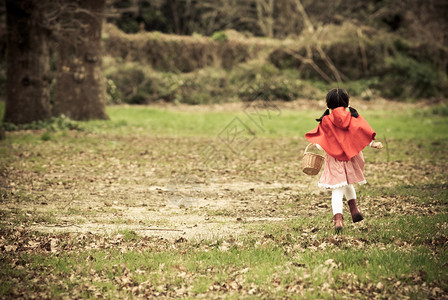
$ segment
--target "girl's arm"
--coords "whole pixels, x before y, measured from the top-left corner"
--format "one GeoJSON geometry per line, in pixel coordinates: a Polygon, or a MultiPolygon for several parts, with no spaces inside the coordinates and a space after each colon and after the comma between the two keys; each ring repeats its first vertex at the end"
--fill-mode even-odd
{"type": "Polygon", "coordinates": [[[369,144],[370,146],[371,147],[377,149],[382,149],[383,147],[382,143],[380,142],[376,142],[372,140],[373,141],[369,144]]]}
{"type": "Polygon", "coordinates": [[[318,148],[318,149],[323,151],[324,150],[319,144],[315,144],[316,148],[318,148]]]}

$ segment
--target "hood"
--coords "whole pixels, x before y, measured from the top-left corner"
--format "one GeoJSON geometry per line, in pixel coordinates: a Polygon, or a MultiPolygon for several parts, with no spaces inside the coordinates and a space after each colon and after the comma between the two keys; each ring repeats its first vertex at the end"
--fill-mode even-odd
{"type": "Polygon", "coordinates": [[[342,129],[346,129],[349,127],[351,120],[351,113],[346,111],[344,107],[339,107],[337,108],[332,110],[331,114],[328,116],[330,120],[334,125],[335,126],[342,129]]]}

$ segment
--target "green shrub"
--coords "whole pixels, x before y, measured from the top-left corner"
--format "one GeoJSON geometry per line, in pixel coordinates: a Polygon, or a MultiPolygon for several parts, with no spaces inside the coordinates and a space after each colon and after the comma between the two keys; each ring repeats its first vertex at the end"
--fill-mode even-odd
{"type": "Polygon", "coordinates": [[[137,94],[132,96],[128,99],[127,103],[132,104],[144,104],[146,103],[146,99],[144,95],[140,94],[137,94]]]}
{"type": "Polygon", "coordinates": [[[52,137],[49,131],[45,131],[41,136],[41,140],[46,141],[48,141],[52,139],[52,137]]]}
{"type": "Polygon", "coordinates": [[[362,98],[364,100],[371,100],[374,95],[377,94],[375,87],[378,86],[379,80],[377,77],[372,77],[374,78],[364,79],[353,81],[344,82],[343,84],[343,88],[347,90],[351,96],[354,96],[362,98]]]}
{"type": "Polygon", "coordinates": [[[321,81],[300,80],[297,69],[279,69],[272,64],[255,61],[243,63],[230,70],[209,67],[189,73],[182,73],[147,71],[142,65],[127,63],[117,67],[113,63],[105,72],[108,79],[108,99],[111,104],[117,103],[144,104],[159,101],[193,104],[203,104],[229,102],[241,100],[249,101],[255,96],[260,94],[272,100],[279,100],[290,101],[298,98],[323,99],[329,86],[321,81]]]}
{"type": "Polygon", "coordinates": [[[173,102],[178,99],[178,92],[180,87],[182,86],[183,82],[180,75],[172,73],[163,73],[162,76],[157,76],[159,77],[154,78],[155,92],[154,97],[157,98],[153,100],[163,100],[167,102],[173,102]]]}
{"type": "Polygon", "coordinates": [[[134,16],[126,16],[116,21],[118,27],[122,30],[127,33],[137,33],[140,29],[139,23],[137,21],[134,16]]]}
{"type": "Polygon", "coordinates": [[[419,62],[414,59],[399,53],[398,55],[386,58],[387,70],[386,74],[379,83],[379,87],[383,96],[391,98],[405,98],[412,99],[443,96],[443,90],[448,89],[448,82],[446,74],[438,70],[433,66],[426,63],[419,62]]]}
{"type": "Polygon", "coordinates": [[[432,114],[437,115],[444,116],[448,116],[448,103],[443,104],[439,105],[438,105],[432,108],[432,114]]]}
{"type": "Polygon", "coordinates": [[[310,83],[299,79],[298,72],[293,69],[279,70],[272,64],[266,63],[264,64],[248,64],[244,66],[236,68],[229,73],[230,83],[235,86],[238,96],[243,100],[250,101],[253,96],[261,94],[271,100],[279,100],[290,101],[300,97],[309,97],[310,83]]]}
{"type": "Polygon", "coordinates": [[[147,78],[137,89],[135,93],[134,93],[130,96],[126,98],[125,97],[125,102],[129,104],[146,104],[154,100],[154,96],[155,94],[153,88],[153,79],[151,78],[147,78]]]}
{"type": "Polygon", "coordinates": [[[129,65],[125,64],[107,71],[106,74],[108,84],[108,88],[111,94],[111,97],[114,103],[123,101],[124,102],[128,102],[129,99],[136,94],[140,85],[145,81],[145,73],[139,68],[134,65],[129,65]]]}
{"type": "MultiPolygon", "coordinates": [[[[2,123],[1,126],[5,131],[28,130],[35,130],[46,129],[47,131],[68,130],[77,130],[82,131],[83,129],[78,122],[74,121],[63,115],[59,117],[53,117],[47,120],[35,121],[31,123],[25,124],[17,125],[10,123],[2,123]]],[[[43,140],[48,137],[42,137],[43,140]]]]}
{"type": "Polygon", "coordinates": [[[122,102],[122,98],[120,90],[118,88],[112,79],[110,79],[110,78],[106,80],[106,90],[107,94],[106,95],[108,104],[118,104],[122,102]]]}
{"type": "Polygon", "coordinates": [[[223,31],[217,31],[212,34],[211,39],[217,42],[224,42],[228,41],[228,37],[226,33],[223,31]]]}

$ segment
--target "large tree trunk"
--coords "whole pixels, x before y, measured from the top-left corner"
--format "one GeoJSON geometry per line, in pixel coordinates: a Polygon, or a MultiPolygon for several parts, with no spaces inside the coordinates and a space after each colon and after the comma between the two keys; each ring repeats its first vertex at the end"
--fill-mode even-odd
{"type": "Polygon", "coordinates": [[[49,85],[50,87],[50,74],[49,53],[46,30],[39,24],[43,15],[42,7],[45,1],[41,0],[6,0],[7,26],[7,66],[6,105],[4,121],[16,124],[22,124],[45,119],[51,116],[49,85]]]}
{"type": "Polygon", "coordinates": [[[105,111],[106,105],[106,95],[105,82],[102,71],[101,64],[102,53],[101,46],[102,15],[104,8],[105,0],[83,0],[73,1],[65,0],[69,3],[76,3],[78,7],[73,11],[67,12],[71,18],[66,18],[71,22],[79,22],[66,25],[74,30],[61,33],[59,43],[58,73],[56,87],[54,113],[56,115],[63,114],[75,120],[104,119],[108,118],[105,111]]]}

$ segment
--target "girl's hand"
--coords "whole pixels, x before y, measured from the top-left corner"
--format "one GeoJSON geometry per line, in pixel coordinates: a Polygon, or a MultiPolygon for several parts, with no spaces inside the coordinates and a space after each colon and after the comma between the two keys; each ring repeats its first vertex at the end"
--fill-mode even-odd
{"type": "Polygon", "coordinates": [[[381,142],[373,142],[371,146],[372,148],[381,149],[383,148],[383,146],[381,142]]]}

